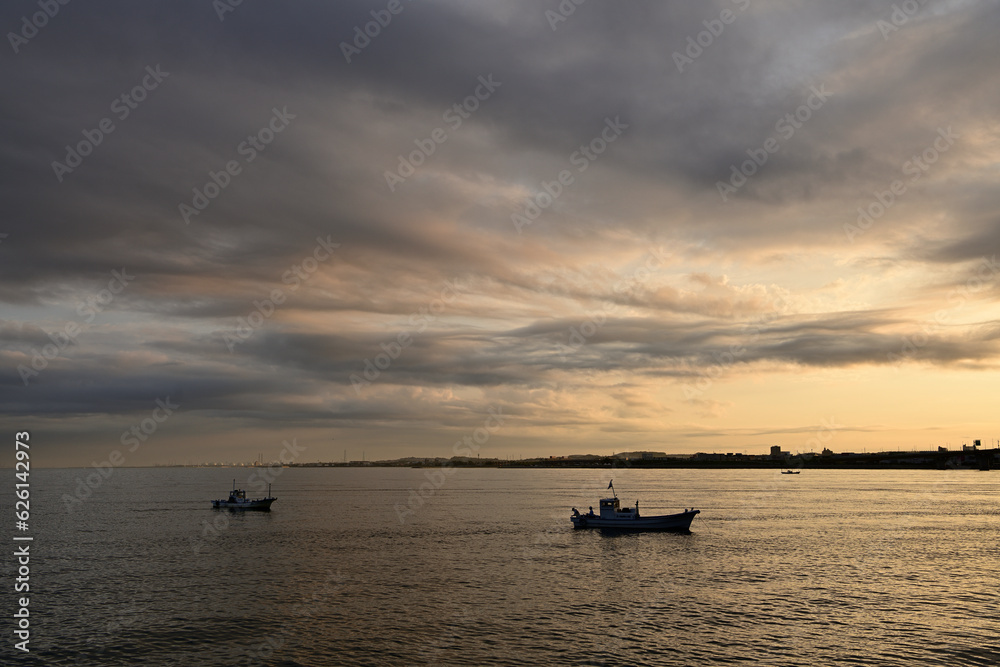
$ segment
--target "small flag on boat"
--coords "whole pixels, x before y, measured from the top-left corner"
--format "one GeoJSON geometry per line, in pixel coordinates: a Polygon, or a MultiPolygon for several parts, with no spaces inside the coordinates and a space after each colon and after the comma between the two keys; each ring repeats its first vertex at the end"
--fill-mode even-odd
{"type": "Polygon", "coordinates": [[[613,481],[612,479],[609,483],[608,489],[612,489],[613,487],[613,481]]]}

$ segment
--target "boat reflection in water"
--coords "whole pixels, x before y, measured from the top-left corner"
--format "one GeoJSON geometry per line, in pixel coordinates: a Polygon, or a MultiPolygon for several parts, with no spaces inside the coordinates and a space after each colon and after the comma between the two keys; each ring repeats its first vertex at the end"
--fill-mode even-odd
{"type": "Polygon", "coordinates": [[[576,529],[595,528],[616,530],[649,531],[661,530],[682,532],[689,531],[693,519],[701,510],[692,509],[669,515],[640,516],[638,500],[634,508],[622,507],[611,482],[608,488],[613,491],[614,497],[601,499],[599,504],[600,510],[599,514],[595,514],[591,506],[589,513],[581,514],[576,508],[572,509],[571,521],[576,529]]]}

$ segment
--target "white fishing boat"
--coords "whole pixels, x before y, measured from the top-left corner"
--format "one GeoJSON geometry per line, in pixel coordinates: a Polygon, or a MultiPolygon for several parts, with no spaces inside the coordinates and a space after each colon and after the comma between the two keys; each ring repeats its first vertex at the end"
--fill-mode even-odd
{"type": "Polygon", "coordinates": [[[676,514],[664,515],[642,516],[639,511],[639,504],[637,500],[634,508],[621,506],[613,487],[613,481],[607,487],[613,491],[613,497],[601,499],[599,503],[599,514],[595,514],[592,506],[588,513],[580,513],[576,508],[572,508],[571,521],[576,529],[595,528],[625,530],[661,530],[684,531],[689,530],[692,520],[701,511],[692,508],[676,514]]]}
{"type": "Polygon", "coordinates": [[[252,499],[247,499],[245,490],[236,488],[234,478],[233,487],[228,499],[224,500],[213,500],[212,503],[213,508],[223,508],[239,510],[252,510],[269,511],[271,504],[277,499],[270,496],[270,483],[268,486],[268,496],[264,498],[252,499]]]}

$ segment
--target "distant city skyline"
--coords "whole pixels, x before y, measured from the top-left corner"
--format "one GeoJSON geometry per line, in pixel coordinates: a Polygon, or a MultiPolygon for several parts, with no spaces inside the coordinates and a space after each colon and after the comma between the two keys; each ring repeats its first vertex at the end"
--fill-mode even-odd
{"type": "Polygon", "coordinates": [[[995,402],[1000,345],[1000,126],[996,123],[999,16],[995,2],[922,3],[909,13],[883,2],[801,3],[738,0],[688,4],[422,1],[372,4],[72,3],[35,26],[35,4],[0,9],[10,51],[0,65],[9,93],[2,102],[4,214],[0,226],[0,423],[7,432],[30,431],[34,467],[85,466],[117,456],[128,466],[214,460],[330,461],[428,456],[526,457],[629,450],[749,452],[957,447],[1000,437],[995,402]]]}

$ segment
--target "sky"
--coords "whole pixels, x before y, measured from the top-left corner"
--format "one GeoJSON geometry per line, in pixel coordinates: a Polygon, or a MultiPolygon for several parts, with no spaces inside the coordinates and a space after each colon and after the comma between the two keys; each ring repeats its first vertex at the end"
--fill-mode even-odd
{"type": "Polygon", "coordinates": [[[0,8],[4,28],[0,248],[0,423],[4,432],[31,431],[36,466],[142,465],[288,458],[301,462],[474,454],[499,458],[630,451],[766,453],[773,444],[792,452],[924,449],[1000,439],[995,398],[1000,345],[1000,119],[1000,2],[952,0],[638,2],[422,0],[362,2],[111,2],[56,5],[18,0],[0,8]]]}

